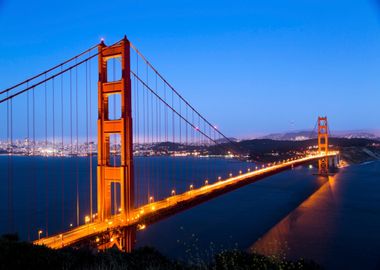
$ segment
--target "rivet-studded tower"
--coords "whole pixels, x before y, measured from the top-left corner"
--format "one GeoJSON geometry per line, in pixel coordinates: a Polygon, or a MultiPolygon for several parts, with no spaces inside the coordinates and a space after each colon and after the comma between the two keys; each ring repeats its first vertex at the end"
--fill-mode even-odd
{"type": "Polygon", "coordinates": [[[120,196],[116,196],[120,199],[120,207],[119,212],[128,217],[133,206],[134,196],[134,183],[132,147],[133,143],[132,138],[132,122],[130,64],[130,43],[125,36],[122,41],[115,45],[107,46],[102,41],[98,48],[99,52],[98,59],[99,69],[98,92],[98,155],[97,178],[97,205],[98,219],[102,221],[111,216],[111,183],[120,184],[120,196]],[[116,167],[111,165],[110,158],[110,136],[113,134],[120,135],[120,165],[116,167]],[[120,58],[121,64],[121,79],[117,81],[109,81],[107,74],[107,61],[113,58],[120,58]],[[110,119],[109,114],[109,97],[113,95],[120,95],[121,107],[121,117],[118,119],[110,119]]]}
{"type": "Polygon", "coordinates": [[[324,157],[319,160],[319,174],[324,175],[328,175],[329,162],[328,153],[328,124],[327,117],[318,117],[318,149],[319,153],[325,155],[324,157]]]}

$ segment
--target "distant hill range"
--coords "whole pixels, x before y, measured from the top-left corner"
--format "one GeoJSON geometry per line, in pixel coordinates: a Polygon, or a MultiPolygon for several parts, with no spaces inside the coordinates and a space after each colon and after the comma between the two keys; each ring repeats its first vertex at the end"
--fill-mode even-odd
{"type": "MultiPolygon", "coordinates": [[[[313,131],[296,131],[298,132],[277,133],[271,134],[261,137],[261,139],[267,139],[285,141],[300,141],[312,139],[317,138],[317,132],[313,131]]],[[[363,139],[380,140],[380,136],[375,132],[361,131],[348,131],[344,132],[333,132],[330,136],[332,137],[341,138],[354,139],[352,138],[363,139]]]]}
{"type": "Polygon", "coordinates": [[[233,142],[238,142],[238,139],[237,139],[233,137],[229,137],[228,139],[224,138],[219,139],[215,140],[216,143],[221,144],[233,142]]]}

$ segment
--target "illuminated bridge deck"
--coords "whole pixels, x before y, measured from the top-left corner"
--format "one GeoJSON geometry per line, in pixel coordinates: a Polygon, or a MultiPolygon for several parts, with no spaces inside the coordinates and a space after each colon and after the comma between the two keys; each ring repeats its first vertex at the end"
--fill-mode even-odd
{"type": "MultiPolygon", "coordinates": [[[[190,206],[211,198],[221,193],[245,184],[248,184],[271,175],[276,174],[290,168],[317,160],[326,155],[310,155],[306,157],[275,164],[271,166],[240,174],[236,176],[228,178],[212,184],[208,184],[201,187],[190,190],[181,194],[171,196],[163,200],[150,203],[133,210],[128,220],[123,214],[116,215],[106,221],[100,222],[93,222],[83,225],[62,233],[34,241],[34,244],[45,245],[52,248],[60,248],[72,245],[91,237],[94,237],[103,233],[124,227],[140,225],[144,227],[147,221],[157,221],[161,217],[173,214],[185,209],[190,206]]],[[[332,157],[337,156],[337,152],[330,152],[327,156],[332,157]]]]}

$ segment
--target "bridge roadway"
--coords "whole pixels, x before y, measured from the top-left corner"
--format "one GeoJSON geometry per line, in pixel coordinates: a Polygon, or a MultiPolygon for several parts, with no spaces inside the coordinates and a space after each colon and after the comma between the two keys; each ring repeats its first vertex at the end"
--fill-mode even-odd
{"type": "MultiPolygon", "coordinates": [[[[96,221],[76,227],[65,232],[36,240],[33,244],[44,245],[55,249],[73,245],[84,240],[107,232],[125,227],[134,226],[138,226],[138,228],[144,228],[147,221],[155,221],[160,219],[160,215],[164,216],[174,214],[182,210],[187,207],[192,206],[192,202],[196,201],[200,202],[213,197],[229,190],[232,188],[251,183],[255,181],[291,168],[297,166],[317,160],[325,155],[315,154],[297,159],[290,159],[284,162],[275,163],[270,166],[250,171],[210,184],[205,185],[199,188],[190,190],[180,194],[171,196],[163,200],[147,204],[138,208],[134,209],[128,219],[122,214],[115,215],[111,218],[105,221],[96,221]]],[[[329,152],[328,156],[333,157],[337,155],[337,152],[329,152]]]]}

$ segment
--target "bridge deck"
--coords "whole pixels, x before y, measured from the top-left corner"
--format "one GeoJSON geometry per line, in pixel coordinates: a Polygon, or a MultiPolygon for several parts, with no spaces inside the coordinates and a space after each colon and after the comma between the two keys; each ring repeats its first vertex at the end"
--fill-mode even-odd
{"type": "MultiPolygon", "coordinates": [[[[325,157],[325,155],[310,155],[303,158],[288,161],[238,175],[238,176],[228,178],[212,184],[205,185],[199,188],[187,191],[181,194],[171,196],[166,199],[148,204],[133,210],[130,217],[128,218],[121,214],[114,216],[107,221],[99,222],[93,222],[83,225],[62,233],[34,241],[34,244],[45,245],[52,248],[60,248],[71,245],[90,237],[94,236],[123,227],[133,226],[144,223],[144,219],[153,215],[158,215],[164,211],[173,214],[181,210],[180,205],[185,203],[189,203],[198,199],[215,193],[215,192],[230,188],[237,185],[250,182],[254,180],[278,173],[291,167],[296,166],[325,157]]],[[[335,152],[331,152],[327,155],[331,157],[338,155],[335,152]]]]}

